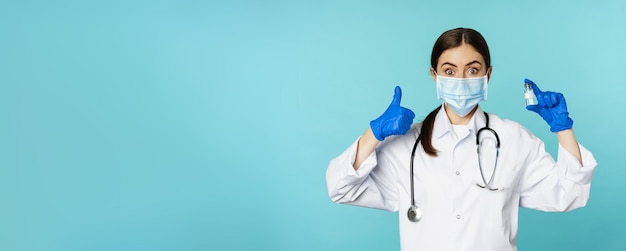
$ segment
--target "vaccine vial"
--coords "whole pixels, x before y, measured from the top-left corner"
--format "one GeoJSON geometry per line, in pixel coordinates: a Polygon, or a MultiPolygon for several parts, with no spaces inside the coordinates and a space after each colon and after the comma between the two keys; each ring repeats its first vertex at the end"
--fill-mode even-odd
{"type": "Polygon", "coordinates": [[[529,84],[525,84],[525,88],[524,95],[527,107],[529,105],[534,105],[538,104],[538,102],[531,85],[529,84]]]}

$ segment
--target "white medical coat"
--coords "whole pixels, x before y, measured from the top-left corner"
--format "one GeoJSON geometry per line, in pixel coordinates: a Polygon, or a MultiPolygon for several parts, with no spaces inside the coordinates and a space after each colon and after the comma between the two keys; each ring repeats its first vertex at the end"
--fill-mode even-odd
{"type": "MultiPolygon", "coordinates": [[[[545,211],[567,211],[584,206],[589,199],[591,180],[597,163],[591,153],[580,144],[583,163],[582,167],[576,158],[559,145],[557,163],[545,150],[543,142],[518,123],[489,114],[490,127],[498,133],[501,143],[497,166],[492,186],[502,190],[492,191],[478,187],[476,183],[484,185],[479,169],[475,135],[476,131],[485,126],[485,115],[479,107],[468,124],[467,132],[457,137],[443,108],[436,116],[432,137],[432,144],[438,151],[438,157],[429,156],[418,146],[414,162],[415,204],[422,209],[422,219],[415,223],[408,220],[407,211],[411,204],[409,165],[412,148],[422,124],[416,124],[404,135],[387,137],[355,172],[353,167],[358,139],[343,153],[330,161],[326,175],[329,197],[335,202],[399,212],[400,240],[402,250],[482,250],[516,250],[516,241],[518,226],[518,208],[522,207],[545,211]]],[[[492,134],[483,131],[481,138],[484,143],[482,161],[485,178],[489,182],[495,159],[495,140],[492,134]]]]}

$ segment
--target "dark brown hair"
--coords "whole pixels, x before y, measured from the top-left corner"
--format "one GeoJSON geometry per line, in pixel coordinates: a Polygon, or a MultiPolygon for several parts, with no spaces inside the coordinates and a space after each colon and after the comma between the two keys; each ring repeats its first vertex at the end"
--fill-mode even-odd
{"type": "MultiPolygon", "coordinates": [[[[433,47],[431,57],[431,67],[436,71],[439,58],[444,51],[450,49],[458,47],[464,44],[470,45],[476,49],[476,51],[482,55],[486,65],[486,70],[491,67],[490,55],[487,43],[483,36],[475,30],[468,28],[454,28],[456,29],[449,30],[440,35],[433,47]]],[[[437,156],[437,150],[432,145],[432,133],[434,125],[434,121],[437,114],[441,108],[441,106],[439,106],[427,115],[422,124],[422,128],[419,136],[424,150],[429,156],[437,156]]]]}

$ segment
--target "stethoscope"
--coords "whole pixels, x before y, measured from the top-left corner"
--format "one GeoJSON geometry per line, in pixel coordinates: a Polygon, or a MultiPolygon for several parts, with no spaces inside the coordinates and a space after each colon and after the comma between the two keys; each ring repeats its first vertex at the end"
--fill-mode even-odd
{"type": "MultiPolygon", "coordinates": [[[[482,128],[477,131],[476,136],[476,141],[478,158],[478,162],[482,180],[484,185],[478,183],[476,184],[478,187],[487,189],[493,191],[502,190],[502,188],[495,188],[491,186],[495,173],[497,165],[498,155],[499,157],[500,140],[497,132],[489,127],[489,116],[485,111],[484,113],[486,120],[486,125],[482,128]],[[483,172],[481,160],[480,155],[480,150],[482,142],[480,140],[480,134],[484,131],[489,131],[495,136],[496,140],[496,155],[495,162],[491,176],[488,182],[486,180],[483,172]]],[[[412,150],[410,164],[410,178],[411,200],[411,205],[408,210],[407,214],[408,218],[411,222],[417,222],[421,219],[422,215],[421,209],[415,205],[414,186],[414,169],[413,164],[416,151],[418,144],[421,138],[421,133],[416,140],[412,150]]]]}

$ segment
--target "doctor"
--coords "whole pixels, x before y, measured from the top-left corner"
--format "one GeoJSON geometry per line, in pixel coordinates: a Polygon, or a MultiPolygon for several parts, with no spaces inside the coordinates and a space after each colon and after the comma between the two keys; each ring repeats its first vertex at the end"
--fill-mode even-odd
{"type": "Polygon", "coordinates": [[[458,28],[444,32],[436,41],[432,51],[430,72],[437,87],[437,95],[444,103],[435,109],[420,123],[413,124],[414,113],[401,105],[401,89],[397,86],[391,103],[381,116],[371,121],[365,133],[341,154],[330,161],[326,175],[329,197],[335,202],[399,212],[400,240],[402,250],[516,250],[519,207],[548,211],[564,212],[585,206],[589,198],[591,181],[597,163],[591,153],[576,141],[572,128],[573,122],[569,115],[564,97],[561,93],[541,91],[531,80],[524,80],[534,91],[538,104],[525,107],[543,117],[559,141],[557,162],[544,150],[544,143],[520,124],[482,111],[478,103],[487,98],[487,84],[492,72],[488,47],[482,35],[473,29],[458,28]]]}

